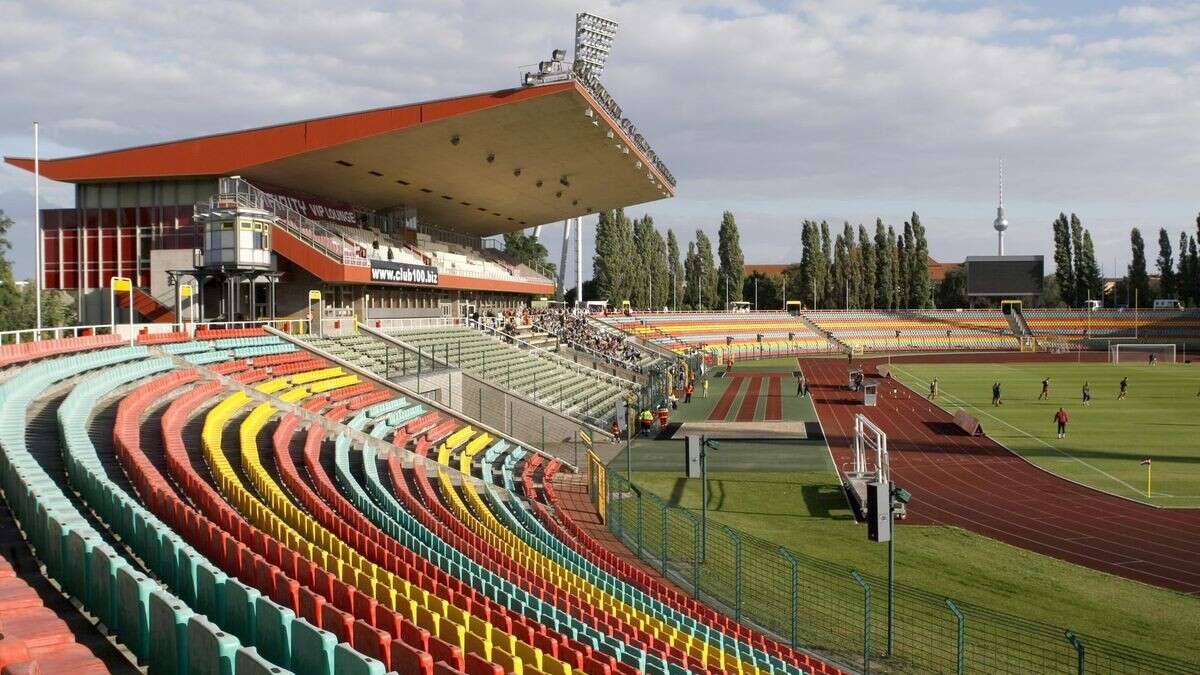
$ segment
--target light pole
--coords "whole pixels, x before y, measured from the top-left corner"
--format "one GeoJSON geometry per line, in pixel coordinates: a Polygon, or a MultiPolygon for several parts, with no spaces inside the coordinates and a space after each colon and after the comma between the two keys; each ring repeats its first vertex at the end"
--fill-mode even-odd
{"type": "Polygon", "coordinates": [[[754,279],[754,308],[756,312],[759,309],[758,304],[758,279],[756,276],[754,279]]]}
{"type": "Polygon", "coordinates": [[[719,441],[707,438],[703,438],[701,443],[700,452],[700,458],[702,497],[701,540],[701,560],[705,558],[706,554],[707,536],[707,469],[706,458],[708,449],[718,450],[720,446],[719,441]]]}

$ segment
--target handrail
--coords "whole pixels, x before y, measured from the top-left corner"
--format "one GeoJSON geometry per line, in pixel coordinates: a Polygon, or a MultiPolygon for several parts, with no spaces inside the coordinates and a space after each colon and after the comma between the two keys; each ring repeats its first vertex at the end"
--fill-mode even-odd
{"type": "Polygon", "coordinates": [[[199,215],[236,205],[263,210],[275,216],[275,224],[319,251],[344,265],[362,267],[370,266],[369,258],[358,254],[356,245],[349,241],[341,234],[300,213],[279,198],[258,188],[239,176],[223,177],[219,180],[218,193],[205,202],[195,204],[195,213],[199,215]]]}
{"type": "MultiPolygon", "coordinates": [[[[576,414],[564,409],[555,409],[553,405],[528,394],[510,389],[498,380],[488,380],[468,372],[458,363],[454,363],[437,356],[435,348],[424,356],[433,364],[439,364],[447,370],[459,370],[464,377],[468,377],[488,386],[503,391],[505,395],[524,401],[559,416],[570,419],[576,419],[600,434],[610,434],[604,426],[604,420],[581,411],[576,414]]],[[[357,323],[359,329],[377,339],[385,341],[410,352],[423,353],[419,347],[362,323],[357,323]]],[[[309,348],[315,350],[319,349],[310,344],[309,348]]],[[[464,411],[460,414],[464,417],[469,417],[464,411]]],[[[355,370],[365,370],[355,365],[355,370]]],[[[326,354],[325,350],[320,350],[322,354],[326,354]]]]}

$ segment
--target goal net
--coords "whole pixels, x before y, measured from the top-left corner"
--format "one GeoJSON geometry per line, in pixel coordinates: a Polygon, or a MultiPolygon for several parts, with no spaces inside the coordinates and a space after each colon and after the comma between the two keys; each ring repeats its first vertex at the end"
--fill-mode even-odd
{"type": "Polygon", "coordinates": [[[1140,344],[1124,343],[1110,346],[1109,350],[1110,362],[1117,363],[1176,363],[1176,344],[1140,344]]]}

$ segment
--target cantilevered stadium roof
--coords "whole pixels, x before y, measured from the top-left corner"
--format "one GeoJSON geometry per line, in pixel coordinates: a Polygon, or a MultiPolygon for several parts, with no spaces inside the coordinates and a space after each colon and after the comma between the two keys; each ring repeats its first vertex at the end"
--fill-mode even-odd
{"type": "MultiPolygon", "coordinates": [[[[571,81],[365,111],[73,157],[40,161],[42,175],[54,180],[76,183],[235,175],[372,209],[381,209],[403,204],[414,206],[433,224],[477,235],[489,235],[674,196],[672,180],[606,110],[582,84],[571,81]]],[[[32,171],[32,159],[5,157],[5,162],[32,171]]]]}

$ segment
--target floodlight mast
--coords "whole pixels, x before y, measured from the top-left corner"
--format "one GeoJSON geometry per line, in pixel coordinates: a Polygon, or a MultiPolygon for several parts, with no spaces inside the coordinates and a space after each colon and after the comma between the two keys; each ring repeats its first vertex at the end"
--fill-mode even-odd
{"type": "Polygon", "coordinates": [[[598,78],[605,68],[618,27],[618,23],[612,20],[585,12],[576,14],[575,69],[583,72],[589,72],[593,76],[598,78]]]}

